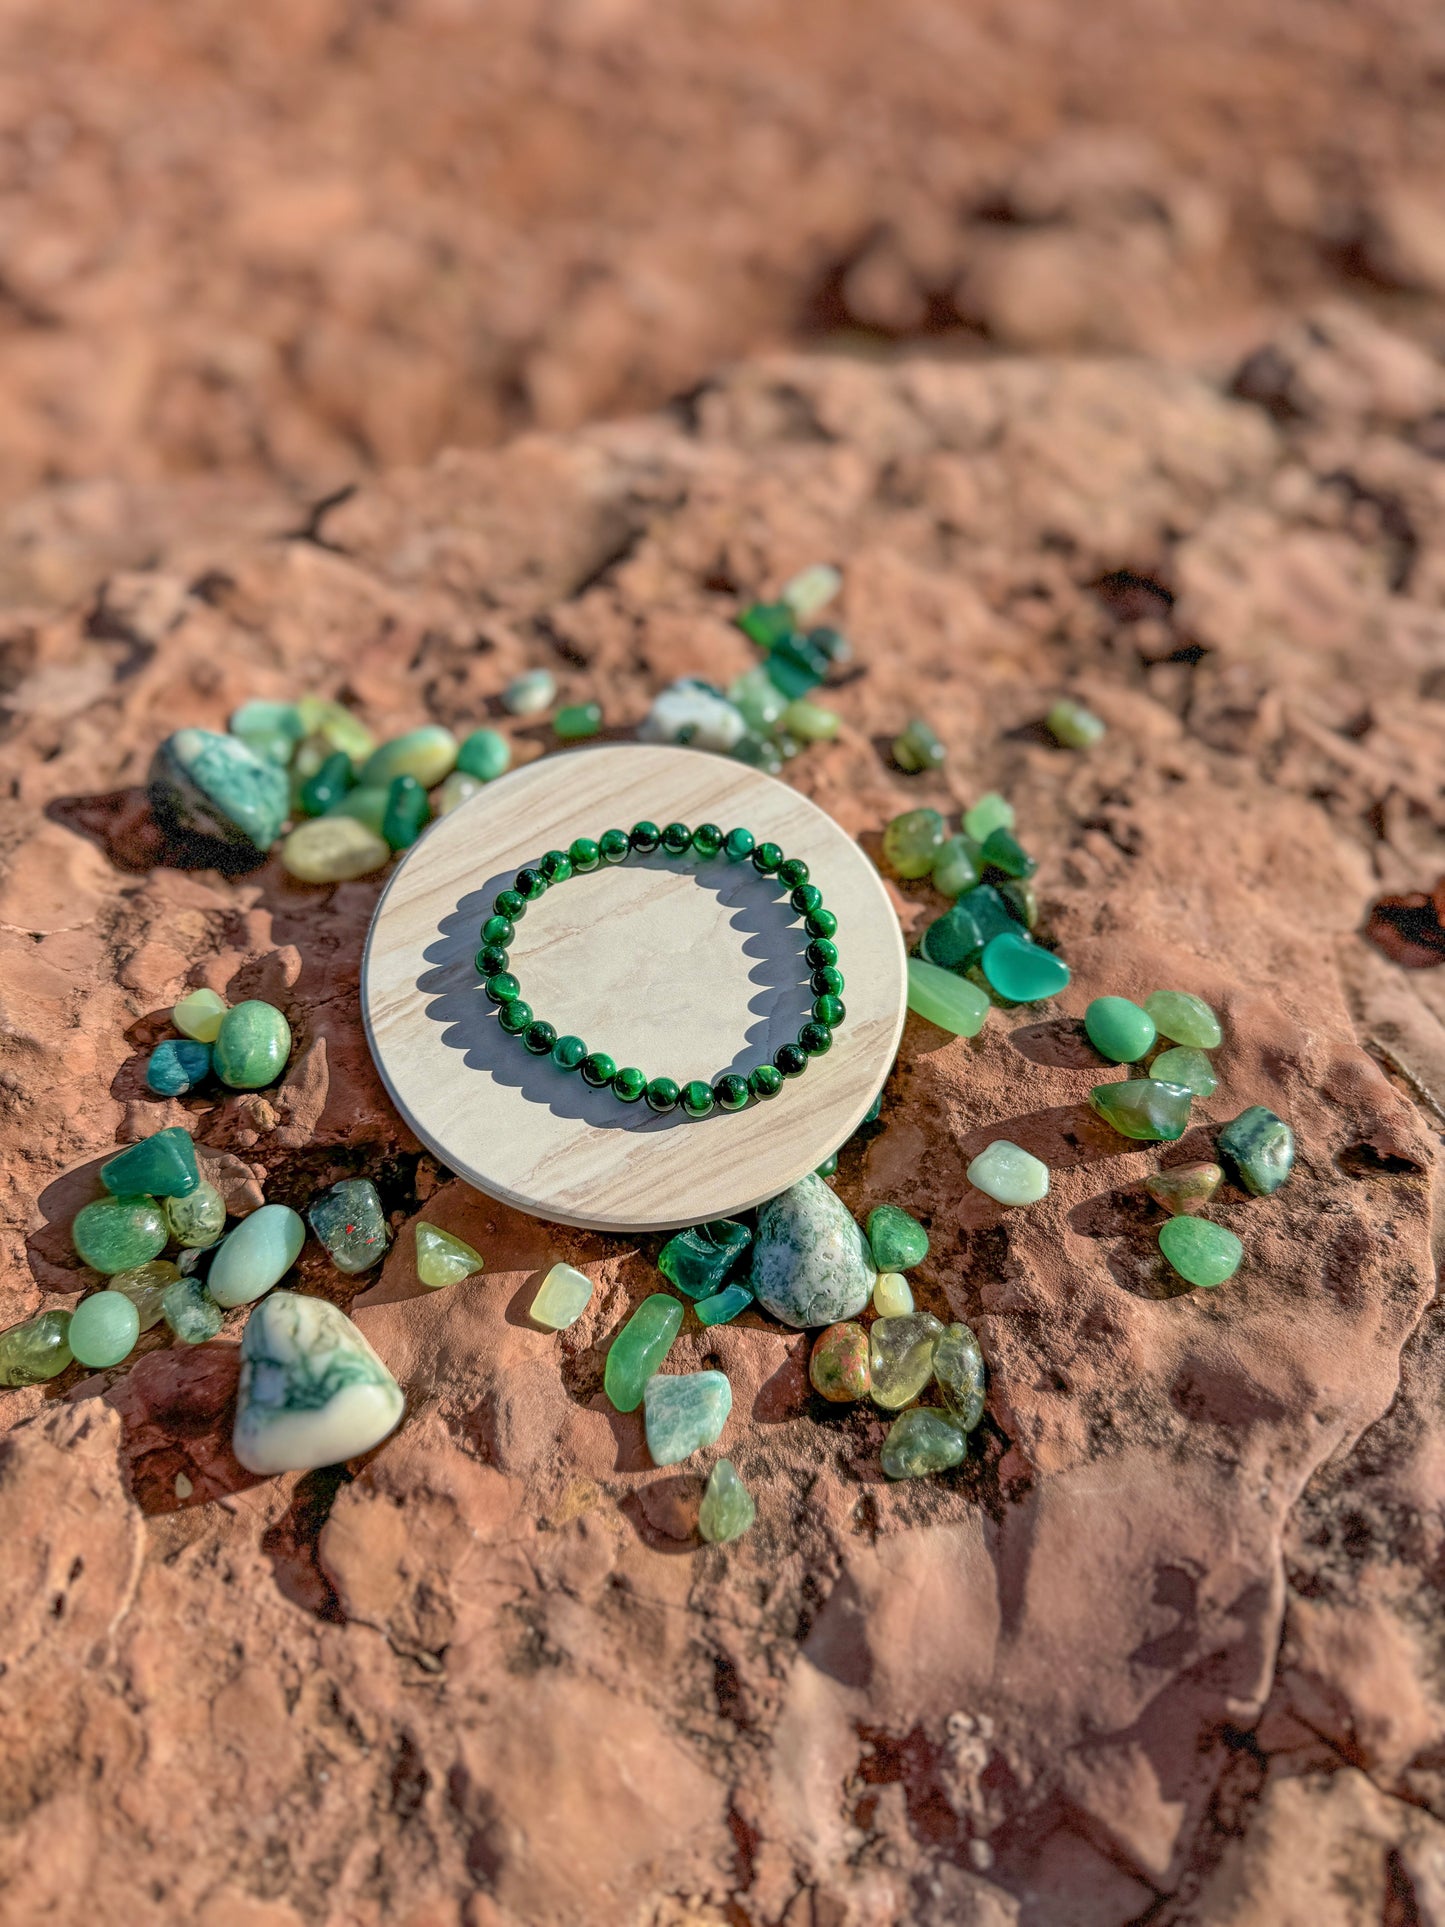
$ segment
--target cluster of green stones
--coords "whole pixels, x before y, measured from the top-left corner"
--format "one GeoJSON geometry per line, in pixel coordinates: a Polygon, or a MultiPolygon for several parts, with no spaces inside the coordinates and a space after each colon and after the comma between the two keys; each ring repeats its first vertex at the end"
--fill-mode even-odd
{"type": "Polygon", "coordinates": [[[643,1100],[657,1114],[681,1109],[694,1120],[718,1110],[734,1112],[778,1094],[785,1080],[803,1075],[812,1059],[827,1054],[846,1013],[836,944],[837,918],[826,906],[804,860],[787,857],[777,843],[759,842],[746,827],[725,832],[709,822],[693,828],[675,821],[662,828],[643,820],[627,831],[609,828],[598,838],[578,837],[565,852],[556,848],[517,872],[513,885],[499,892],[481,930],[476,966],[503,1030],[519,1039],[524,1048],[627,1104],[643,1100]],[[810,939],[805,953],[814,997],[811,1014],[794,1039],[748,1073],[724,1072],[713,1080],[695,1079],[681,1084],[665,1074],[649,1078],[634,1066],[619,1067],[611,1056],[536,1016],[508,962],[518,920],[551,888],[573,877],[660,851],[669,855],[751,862],[758,875],[784,888],[810,939]]]}
{"type": "Polygon", "coordinates": [[[214,1076],[223,1084],[237,1090],[259,1090],[275,1082],[286,1069],[292,1046],[291,1028],[283,1011],[262,1000],[245,1000],[232,1007],[212,989],[202,987],[188,993],[172,1008],[171,1019],[180,1036],[160,1042],[147,1061],[146,1080],[149,1090],[162,1097],[178,1097],[194,1091],[214,1076]]]}

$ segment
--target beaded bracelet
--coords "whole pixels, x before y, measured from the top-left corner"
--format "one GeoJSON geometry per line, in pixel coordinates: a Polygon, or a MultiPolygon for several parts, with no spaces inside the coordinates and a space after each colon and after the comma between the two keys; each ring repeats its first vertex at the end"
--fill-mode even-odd
{"type": "Polygon", "coordinates": [[[732,1112],[777,1094],[785,1079],[802,1075],[811,1059],[830,1050],[834,1031],[844,1020],[843,975],[837,967],[836,916],[826,908],[803,860],[786,858],[777,843],[757,841],[751,831],[739,827],[727,833],[709,822],[693,830],[678,822],[662,828],[643,820],[628,831],[609,829],[596,840],[579,836],[566,851],[552,850],[517,873],[512,888],[501,890],[481,931],[482,947],[475,957],[486,995],[496,1005],[500,1025],[536,1056],[548,1056],[563,1071],[578,1071],[589,1086],[610,1089],[621,1102],[631,1104],[644,1097],[651,1110],[664,1114],[680,1106],[690,1118],[703,1119],[716,1108],[732,1112]],[[785,887],[810,939],[805,952],[815,998],[811,1016],[796,1037],[749,1073],[724,1072],[711,1083],[698,1078],[682,1086],[666,1075],[650,1079],[635,1067],[618,1068],[613,1058],[536,1017],[508,966],[515,925],[548,888],[577,874],[624,862],[630,854],[648,855],[660,849],[675,857],[691,851],[707,860],[722,854],[736,863],[750,858],[755,871],[785,887]]]}

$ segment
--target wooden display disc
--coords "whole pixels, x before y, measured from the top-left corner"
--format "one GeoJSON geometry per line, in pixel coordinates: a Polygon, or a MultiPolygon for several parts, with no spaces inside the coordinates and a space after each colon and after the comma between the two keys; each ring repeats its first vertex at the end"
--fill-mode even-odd
{"type": "MultiPolygon", "coordinates": [[[[363,959],[361,994],[368,1041],[386,1087],[413,1132],[467,1182],[526,1213],[605,1231],[660,1231],[729,1215],[767,1200],[819,1165],[854,1131],[878,1094],[896,1053],[905,1011],[906,964],[898,921],[869,858],[824,812],[797,791],[739,762],[685,748],[602,746],[546,757],[500,779],[429,829],[397,869],[376,910],[363,959]],[[480,925],[517,870],[552,848],[643,820],[744,826],[805,860],[835,915],[847,1017],[830,1050],[772,1099],[701,1120],[622,1103],[502,1032],[474,967],[480,925]]],[[[684,1081],[753,1068],[794,1037],[811,1009],[804,931],[785,894],[746,863],[667,857],[662,851],[555,885],[517,924],[510,965],[536,1015],[647,1074],[684,1081]]]]}

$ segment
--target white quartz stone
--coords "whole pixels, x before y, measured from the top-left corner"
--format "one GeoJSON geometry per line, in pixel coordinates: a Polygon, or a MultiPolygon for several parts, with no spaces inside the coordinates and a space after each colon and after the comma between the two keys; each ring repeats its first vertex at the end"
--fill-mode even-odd
{"type": "Polygon", "coordinates": [[[748,730],[743,716],[729,701],[695,682],[677,681],[661,692],[655,699],[637,734],[643,742],[683,745],[723,753],[731,750],[748,730]]]}

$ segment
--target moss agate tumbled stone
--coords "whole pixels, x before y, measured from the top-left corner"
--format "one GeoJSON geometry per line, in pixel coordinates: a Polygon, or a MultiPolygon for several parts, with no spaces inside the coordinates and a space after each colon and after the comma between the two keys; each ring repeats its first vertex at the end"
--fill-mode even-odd
{"type": "Polygon", "coordinates": [[[192,1191],[183,1196],[172,1196],[166,1199],[164,1209],[170,1231],[177,1244],[184,1248],[205,1249],[216,1243],[223,1232],[227,1215],[225,1201],[219,1190],[207,1180],[201,1179],[192,1191]]]}
{"type": "Polygon", "coordinates": [[[484,1259],[473,1247],[454,1235],[438,1227],[418,1221],[414,1233],[418,1280],[429,1289],[439,1289],[481,1272],[484,1267],[484,1259]]]}
{"type": "Polygon", "coordinates": [[[642,1301],[609,1347],[604,1372],[604,1389],[610,1402],[618,1412],[632,1412],[641,1403],[647,1383],[665,1359],[682,1323],[683,1303],[668,1294],[655,1293],[642,1301]]]}
{"type": "Polygon", "coordinates": [[[106,1275],[133,1269],[159,1256],[168,1241],[168,1229],[162,1208],[152,1197],[106,1197],[82,1208],[72,1223],[72,1240],[83,1263],[106,1275]]]}
{"type": "Polygon", "coordinates": [[[15,1387],[43,1383],[59,1375],[73,1360],[67,1337],[72,1314],[62,1309],[51,1309],[0,1333],[0,1386],[15,1387]]]}
{"type": "Polygon", "coordinates": [[[929,1243],[925,1229],[911,1214],[894,1205],[886,1204],[875,1208],[867,1218],[866,1235],[875,1266],[880,1272],[903,1272],[920,1263],[928,1255],[929,1243]]]}
{"type": "Polygon", "coordinates": [[[1266,1106],[1251,1106],[1220,1130],[1217,1145],[1222,1159],[1244,1189],[1257,1197],[1270,1195],[1284,1184],[1292,1171],[1295,1155],[1295,1138],[1291,1127],[1266,1106]]]}
{"type": "Polygon", "coordinates": [[[752,1234],[744,1224],[728,1220],[718,1220],[684,1230],[668,1240],[658,1257],[658,1268],[667,1280],[691,1299],[702,1299],[721,1291],[742,1262],[752,1242],[752,1234]]]}
{"type": "Polygon", "coordinates": [[[906,880],[920,879],[929,875],[944,844],[944,819],[936,809],[922,808],[901,814],[890,821],[883,832],[882,849],[885,862],[895,875],[906,880]]]}
{"type": "Polygon", "coordinates": [[[966,1323],[956,1322],[946,1326],[933,1352],[933,1372],[947,1409],[964,1431],[973,1430],[981,1421],[985,1407],[986,1379],[983,1357],[975,1334],[966,1323]]]}
{"type": "Polygon", "coordinates": [[[798,1328],[827,1325],[856,1316],[869,1302],[877,1270],[863,1232],[831,1188],[812,1172],[759,1210],[753,1253],[752,1286],[758,1301],[783,1323],[798,1328]]]}
{"type": "Polygon", "coordinates": [[[1203,1218],[1182,1215],[1173,1217],[1158,1229],[1160,1247],[1172,1268],[1191,1285],[1207,1288],[1216,1287],[1234,1275],[1242,1259],[1243,1247],[1240,1239],[1226,1228],[1203,1218]]]}
{"type": "Polygon", "coordinates": [[[1181,1137],[1189,1124],[1192,1093],[1184,1087],[1148,1077],[1097,1086],[1090,1092],[1090,1103],[1094,1110],[1122,1135],[1139,1141],[1174,1141],[1181,1137]]]}
{"type": "Polygon", "coordinates": [[[261,1000],[245,1000],[226,1012],[212,1047],[213,1066],[220,1081],[235,1089],[258,1090],[275,1081],[284,1070],[291,1050],[292,1034],[285,1015],[274,1006],[261,1000]]]}
{"type": "Polygon", "coordinates": [[[193,1141],[186,1130],[172,1126],[134,1144],[102,1163],[99,1174],[102,1183],[113,1196],[134,1196],[179,1197],[194,1191],[200,1182],[193,1141]]]}
{"type": "Polygon", "coordinates": [[[357,1327],[329,1302],[288,1292],[276,1292],[252,1311],[243,1337],[233,1445],[236,1457],[247,1470],[262,1476],[288,1470],[307,1470],[340,1462],[373,1448],[399,1424],[404,1404],[401,1388],[357,1327]]]}
{"type": "Polygon", "coordinates": [[[880,1453],[880,1462],[886,1475],[895,1480],[927,1476],[956,1466],[964,1460],[967,1450],[966,1434],[947,1413],[924,1408],[916,1408],[902,1413],[891,1427],[880,1453]]]}
{"type": "Polygon", "coordinates": [[[206,1342],[218,1334],[223,1322],[223,1312],[201,1280],[193,1276],[181,1276],[165,1289],[162,1301],[162,1311],[166,1323],[178,1343],[193,1345],[206,1342]]]}
{"type": "Polygon", "coordinates": [[[830,1402],[852,1402],[867,1396],[870,1386],[870,1352],[868,1334],[857,1322],[845,1321],[830,1326],[819,1335],[812,1348],[809,1364],[809,1377],[814,1390],[830,1402]]]}
{"type": "Polygon", "coordinates": [[[190,727],[174,733],[157,748],[149,770],[148,787],[153,812],[164,829],[218,840],[233,849],[269,850],[278,837],[290,808],[290,789],[285,770],[259,756],[238,737],[190,727]]]}
{"type": "Polygon", "coordinates": [[[1142,1007],[1129,999],[1117,996],[1104,996],[1091,1001],[1085,1010],[1084,1023],[1090,1041],[1101,1055],[1116,1063],[1131,1063],[1143,1058],[1155,1043],[1157,1033],[1154,1021],[1142,1007]]]}
{"type": "Polygon", "coordinates": [[[1212,1008],[1200,998],[1189,993],[1166,990],[1153,992],[1145,1001],[1145,1008],[1155,1023],[1159,1034],[1174,1043],[1207,1050],[1216,1048],[1222,1040],[1222,1029],[1212,1008]]]}
{"type": "Polygon", "coordinates": [[[1173,1215],[1193,1213],[1199,1210],[1212,1199],[1223,1180],[1224,1173],[1220,1165],[1214,1162],[1196,1161],[1166,1169],[1150,1175],[1144,1181],[1146,1193],[1158,1204],[1173,1215]]]}
{"type": "Polygon", "coordinates": [[[945,1328],[932,1314],[916,1311],[908,1316],[876,1319],[870,1329],[870,1395],[875,1403],[887,1409],[898,1409],[917,1397],[932,1377],[934,1350],[945,1328]]]}
{"type": "Polygon", "coordinates": [[[753,1524],[756,1514],[756,1505],[729,1458],[720,1458],[709,1475],[699,1508],[698,1529],[703,1541],[714,1544],[722,1544],[738,1538],[753,1524]]]}
{"type": "Polygon", "coordinates": [[[165,1040],[154,1049],[147,1063],[146,1082],[149,1089],[160,1096],[173,1097],[187,1094],[201,1085],[211,1075],[211,1050],[209,1044],[183,1037],[165,1040]]]}
{"type": "Polygon", "coordinates": [[[282,1204],[265,1204],[240,1221],[220,1244],[208,1272],[207,1287],[217,1303],[226,1308],[249,1303],[266,1293],[294,1263],[305,1241],[305,1227],[297,1212],[282,1204]]]}
{"type": "Polygon", "coordinates": [[[907,965],[907,1003],[909,1010],[941,1028],[957,1035],[972,1037],[982,1029],[991,1007],[986,993],[971,982],[921,958],[909,958],[907,965]]]}
{"type": "Polygon", "coordinates": [[[680,1463],[699,1449],[718,1440],[732,1408],[731,1386],[725,1374],[715,1369],[676,1375],[652,1375],[644,1389],[644,1417],[648,1449],[655,1465],[661,1467],[680,1463]]]}
{"type": "Polygon", "coordinates": [[[373,1181],[363,1178],[344,1179],[313,1200],[306,1213],[312,1228],[338,1268],[352,1276],[382,1260],[391,1242],[380,1198],[373,1181]]]}

